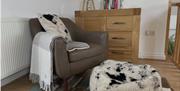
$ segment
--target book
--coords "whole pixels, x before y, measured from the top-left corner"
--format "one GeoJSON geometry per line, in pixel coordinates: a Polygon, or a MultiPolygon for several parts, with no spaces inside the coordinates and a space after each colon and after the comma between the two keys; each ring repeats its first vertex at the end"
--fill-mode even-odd
{"type": "Polygon", "coordinates": [[[111,9],[114,9],[115,8],[114,3],[115,3],[114,0],[111,0],[111,9]]]}
{"type": "Polygon", "coordinates": [[[114,0],[114,9],[118,9],[118,0],[114,0]]]}
{"type": "Polygon", "coordinates": [[[109,9],[110,6],[109,3],[110,0],[104,0],[104,9],[109,9]]]}
{"type": "Polygon", "coordinates": [[[107,10],[114,9],[118,9],[119,8],[121,4],[121,0],[104,0],[104,9],[109,9],[107,10]]]}

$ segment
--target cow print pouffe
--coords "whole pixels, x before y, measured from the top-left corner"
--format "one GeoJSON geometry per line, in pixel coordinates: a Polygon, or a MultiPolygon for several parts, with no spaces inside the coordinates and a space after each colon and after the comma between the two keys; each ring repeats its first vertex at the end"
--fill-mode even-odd
{"type": "Polygon", "coordinates": [[[126,62],[117,61],[111,60],[106,60],[106,61],[95,67],[92,72],[90,79],[90,91],[162,91],[161,79],[160,75],[156,70],[156,69],[149,65],[136,65],[126,62]]]}

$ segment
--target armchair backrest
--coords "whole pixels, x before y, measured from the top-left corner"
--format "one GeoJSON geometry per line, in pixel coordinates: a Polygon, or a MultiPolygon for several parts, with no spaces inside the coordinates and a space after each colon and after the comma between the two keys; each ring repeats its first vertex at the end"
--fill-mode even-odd
{"type": "MultiPolygon", "coordinates": [[[[41,25],[38,19],[37,18],[33,18],[29,20],[30,29],[32,37],[33,39],[35,35],[39,32],[45,32],[45,31],[41,25]]],[[[80,30],[79,26],[78,28],[77,26],[74,22],[67,18],[61,18],[61,19],[64,23],[65,25],[68,29],[70,33],[72,39],[75,39],[75,35],[78,30],[80,30]]]]}
{"type": "Polygon", "coordinates": [[[30,31],[31,31],[32,38],[34,38],[37,33],[40,32],[44,32],[42,31],[46,32],[45,31],[41,25],[38,19],[36,18],[32,18],[34,19],[30,19],[29,23],[30,27],[30,31]]]}

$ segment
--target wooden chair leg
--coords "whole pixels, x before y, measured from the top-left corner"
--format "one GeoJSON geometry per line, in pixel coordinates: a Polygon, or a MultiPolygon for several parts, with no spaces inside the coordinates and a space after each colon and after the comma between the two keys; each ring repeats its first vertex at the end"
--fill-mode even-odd
{"type": "Polygon", "coordinates": [[[63,82],[64,80],[64,91],[68,91],[68,79],[64,79],[63,82]]]}

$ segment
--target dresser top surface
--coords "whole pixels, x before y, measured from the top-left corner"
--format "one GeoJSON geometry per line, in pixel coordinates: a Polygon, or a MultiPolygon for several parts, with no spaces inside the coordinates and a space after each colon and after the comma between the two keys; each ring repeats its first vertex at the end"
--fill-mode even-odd
{"type": "Polygon", "coordinates": [[[117,9],[111,10],[97,10],[83,11],[75,11],[75,16],[101,16],[116,15],[125,15],[123,16],[130,15],[140,15],[141,13],[141,8],[124,8],[126,9],[121,9],[115,10],[117,9]]]}

